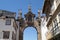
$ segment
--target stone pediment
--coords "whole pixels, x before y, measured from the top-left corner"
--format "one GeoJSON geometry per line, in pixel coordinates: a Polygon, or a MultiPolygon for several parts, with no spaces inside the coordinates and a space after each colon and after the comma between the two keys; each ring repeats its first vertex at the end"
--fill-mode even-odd
{"type": "Polygon", "coordinates": [[[27,17],[30,16],[35,17],[35,13],[34,15],[30,10],[28,13],[23,16],[27,17]]]}

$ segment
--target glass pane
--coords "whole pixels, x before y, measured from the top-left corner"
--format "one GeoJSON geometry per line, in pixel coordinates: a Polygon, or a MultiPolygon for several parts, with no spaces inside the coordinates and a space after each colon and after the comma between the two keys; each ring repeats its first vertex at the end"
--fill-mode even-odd
{"type": "Polygon", "coordinates": [[[11,25],[11,19],[6,19],[6,25],[11,25]]]}

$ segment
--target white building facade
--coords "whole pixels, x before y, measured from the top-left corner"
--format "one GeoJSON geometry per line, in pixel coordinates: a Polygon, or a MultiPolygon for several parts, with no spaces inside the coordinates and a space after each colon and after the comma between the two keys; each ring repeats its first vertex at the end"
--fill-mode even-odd
{"type": "Polygon", "coordinates": [[[3,10],[0,10],[0,40],[15,40],[16,38],[16,27],[14,26],[15,24],[15,13],[3,10]]]}
{"type": "Polygon", "coordinates": [[[41,30],[42,40],[47,40],[46,35],[47,29],[46,24],[47,24],[46,20],[46,16],[42,16],[41,21],[41,30]]]}

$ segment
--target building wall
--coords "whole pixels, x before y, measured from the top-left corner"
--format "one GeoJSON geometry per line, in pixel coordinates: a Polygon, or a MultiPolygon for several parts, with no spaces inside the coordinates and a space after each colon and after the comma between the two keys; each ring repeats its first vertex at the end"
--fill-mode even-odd
{"type": "MultiPolygon", "coordinates": [[[[48,0],[50,1],[46,0],[45,1],[45,3],[43,9],[43,13],[47,14],[46,15],[47,20],[47,24],[48,32],[46,32],[46,34],[47,40],[51,39],[52,38],[60,33],[60,22],[59,24],[60,19],[59,19],[58,15],[60,11],[60,0],[48,0]],[[48,4],[49,5],[51,6],[49,8],[48,4]],[[51,3],[49,3],[49,2],[50,2],[51,3]],[[49,9],[51,10],[48,10],[49,9]]],[[[53,38],[53,40],[54,40],[54,39],[53,38]]]]}
{"type": "Polygon", "coordinates": [[[3,39],[3,31],[10,31],[10,33],[9,40],[12,40],[12,32],[16,33],[15,32],[15,30],[13,26],[14,19],[11,19],[11,25],[6,25],[5,22],[6,24],[6,19],[0,19],[0,39],[3,39]]]}
{"type": "Polygon", "coordinates": [[[52,21],[52,22],[48,27],[48,32],[46,33],[47,35],[46,34],[47,40],[52,38],[59,34],[60,34],[60,26],[59,19],[60,21],[59,17],[60,18],[59,14],[60,14],[59,12],[57,16],[56,14],[56,16],[52,21]]]}
{"type": "Polygon", "coordinates": [[[6,19],[0,19],[0,30],[9,30],[7,31],[11,30],[12,31],[13,30],[14,31],[13,25],[14,19],[11,19],[11,25],[6,25],[6,19]]]}
{"type": "Polygon", "coordinates": [[[51,32],[53,25],[51,23],[48,28],[48,32],[47,30],[46,35],[47,40],[51,38],[52,38],[52,32],[51,32]]]}
{"type": "Polygon", "coordinates": [[[52,4],[51,8],[50,12],[51,10],[50,14],[53,15],[60,3],[60,0],[54,0],[52,4]]]}
{"type": "Polygon", "coordinates": [[[46,23],[46,19],[45,15],[42,19],[41,17],[41,30],[42,40],[47,40],[46,35],[47,30],[46,23]]]}

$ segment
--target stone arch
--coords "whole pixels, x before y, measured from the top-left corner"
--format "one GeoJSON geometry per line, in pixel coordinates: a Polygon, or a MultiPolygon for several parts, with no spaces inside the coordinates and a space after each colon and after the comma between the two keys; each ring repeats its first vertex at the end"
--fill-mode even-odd
{"type": "Polygon", "coordinates": [[[37,28],[34,26],[26,26],[25,28],[24,26],[23,33],[25,29],[29,27],[32,27],[36,29],[37,32],[37,28]]]}
{"type": "Polygon", "coordinates": [[[23,40],[23,33],[25,28],[29,26],[30,26],[34,27],[37,31],[37,40],[41,40],[41,21],[40,17],[41,19],[40,15],[40,11],[38,11],[38,16],[39,14],[38,18],[37,16],[35,20],[35,14],[32,13],[32,11],[28,11],[28,13],[23,16],[25,16],[25,20],[24,18],[19,18],[18,21],[20,22],[20,26],[19,31],[20,29],[19,34],[19,40],[23,40]]]}
{"type": "MultiPolygon", "coordinates": [[[[37,40],[41,40],[41,31],[40,26],[35,26],[36,24],[34,26],[30,26],[31,27],[35,28],[37,32],[37,40]]],[[[19,39],[19,40],[23,40],[23,33],[26,28],[29,27],[29,26],[24,26],[25,27],[20,27],[19,39]]]]}
{"type": "Polygon", "coordinates": [[[28,35],[29,35],[28,38],[31,38],[30,40],[32,40],[32,37],[31,36],[33,36],[34,37],[35,34],[36,38],[33,38],[33,39],[36,39],[36,40],[38,39],[37,34],[38,33],[37,30],[35,27],[32,27],[32,26],[28,26],[24,29],[24,31],[23,31],[23,40],[26,37],[26,34],[25,33],[26,33],[26,31],[30,32],[30,33],[27,34],[28,35]],[[32,33],[33,35],[31,35],[31,31],[30,30],[31,28],[33,29],[33,33],[32,33]],[[26,29],[28,29],[27,31],[26,29]],[[24,34],[25,34],[25,37],[24,34]],[[30,29],[29,28],[30,28],[30,29]],[[34,33],[35,32],[35,33],[34,33]],[[30,37],[29,37],[30,36],[30,37]]]}

